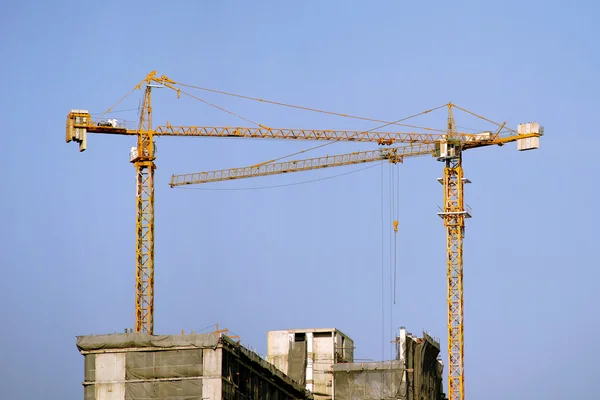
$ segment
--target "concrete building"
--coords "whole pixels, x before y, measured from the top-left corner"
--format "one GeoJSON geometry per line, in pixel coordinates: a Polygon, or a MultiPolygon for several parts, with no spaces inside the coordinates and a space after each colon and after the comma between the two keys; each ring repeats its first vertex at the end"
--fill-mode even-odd
{"type": "Polygon", "coordinates": [[[217,333],[178,335],[117,334],[84,336],[77,337],[77,347],[84,357],[85,375],[83,384],[85,400],[236,400],[240,399],[267,400],[356,400],[445,400],[442,383],[443,366],[439,357],[440,343],[425,332],[421,338],[411,335],[402,327],[396,340],[396,359],[390,361],[354,363],[354,341],[337,329],[303,329],[272,331],[268,333],[268,362],[226,336],[217,333]]]}
{"type": "Polygon", "coordinates": [[[312,394],[256,354],[243,347],[227,337],[218,334],[154,335],[127,333],[123,334],[84,336],[77,337],[77,347],[84,358],[85,370],[83,386],[85,400],[147,400],[151,399],[172,400],[217,400],[252,399],[282,400],[313,399],[312,394]]]}
{"type": "Polygon", "coordinates": [[[330,399],[333,394],[334,381],[332,367],[334,363],[348,363],[353,361],[354,355],[354,342],[347,335],[336,329],[331,328],[327,329],[297,329],[272,331],[268,332],[267,361],[294,380],[301,384],[305,385],[306,389],[313,393],[315,399],[330,399]]]}
{"type": "Polygon", "coordinates": [[[366,399],[371,400],[445,400],[442,383],[443,366],[438,356],[440,352],[439,342],[424,332],[422,339],[412,335],[402,327],[396,340],[397,360],[376,362],[337,364],[333,365],[333,374],[334,386],[333,399],[340,400],[366,399]]]}

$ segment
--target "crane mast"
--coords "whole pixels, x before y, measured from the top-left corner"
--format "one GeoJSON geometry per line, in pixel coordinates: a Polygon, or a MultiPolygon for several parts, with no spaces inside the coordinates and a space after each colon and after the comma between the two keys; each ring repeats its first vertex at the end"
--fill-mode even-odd
{"type": "Polygon", "coordinates": [[[464,181],[461,156],[459,155],[446,161],[443,180],[444,190],[444,209],[442,216],[446,230],[447,294],[448,318],[448,355],[449,369],[448,374],[449,400],[464,399],[464,347],[463,334],[464,328],[463,321],[464,317],[463,300],[463,244],[465,224],[464,219],[470,217],[464,206],[464,181]]]}
{"type": "Polygon", "coordinates": [[[136,319],[135,331],[153,334],[154,324],[154,172],[156,168],[155,161],[152,125],[152,114],[151,95],[152,87],[149,83],[145,89],[142,109],[140,114],[137,147],[131,154],[131,160],[136,170],[136,208],[137,212],[136,229],[136,319]]]}
{"type": "Polygon", "coordinates": [[[448,104],[448,136],[449,140],[446,158],[441,160],[445,162],[444,174],[442,181],[444,192],[444,201],[443,212],[439,213],[443,219],[446,230],[447,295],[448,319],[448,388],[449,400],[464,399],[464,330],[463,321],[464,317],[463,300],[463,244],[465,224],[465,219],[471,216],[464,206],[464,184],[468,181],[464,178],[462,166],[462,149],[452,145],[452,141],[455,125],[451,104],[448,104]]]}

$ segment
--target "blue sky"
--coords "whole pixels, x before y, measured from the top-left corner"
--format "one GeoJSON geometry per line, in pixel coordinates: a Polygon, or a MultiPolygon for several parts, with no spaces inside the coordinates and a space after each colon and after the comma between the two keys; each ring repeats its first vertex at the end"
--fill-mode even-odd
{"type": "MultiPolygon", "coordinates": [[[[251,1],[95,2],[15,2],[6,6],[0,26],[3,86],[0,96],[4,126],[4,155],[0,160],[3,185],[0,213],[0,299],[1,341],[6,344],[0,364],[3,381],[2,397],[82,399],[83,360],[75,348],[75,335],[124,331],[134,323],[135,175],[127,156],[134,139],[91,134],[85,154],[64,142],[65,119],[70,109],[106,110],[153,69],[180,82],[345,113],[392,121],[450,101],[515,128],[519,122],[540,121],[546,132],[539,151],[519,153],[514,145],[466,152],[464,160],[465,175],[474,183],[466,188],[466,202],[474,209],[465,238],[465,387],[468,398],[591,398],[596,392],[599,315],[597,237],[597,185],[599,58],[597,49],[599,5],[591,1],[517,1],[498,2],[312,1],[295,2],[251,1]]],[[[359,166],[195,187],[247,191],[169,189],[170,174],[241,166],[271,159],[319,144],[280,141],[159,138],[156,177],[156,334],[198,330],[216,323],[241,336],[243,343],[265,354],[267,330],[303,327],[337,327],[355,339],[357,359],[389,358],[391,334],[402,324],[415,334],[426,329],[446,346],[445,232],[436,210],[443,200],[438,181],[443,165],[430,158],[412,159],[397,167],[400,195],[396,305],[390,306],[389,165],[359,166]],[[287,185],[258,191],[251,188],[287,185]]],[[[200,93],[205,98],[265,125],[300,128],[371,129],[374,124],[200,93]]],[[[244,121],[166,90],[155,93],[154,124],[249,125],[244,121]]],[[[337,143],[305,156],[369,149],[375,146],[337,143]]],[[[479,130],[486,125],[458,113],[457,125],[479,130]]],[[[443,127],[444,112],[416,122],[443,127]]],[[[136,108],[142,92],[134,92],[120,109],[136,108]]],[[[115,117],[135,120],[136,112],[122,112],[115,117]]]]}

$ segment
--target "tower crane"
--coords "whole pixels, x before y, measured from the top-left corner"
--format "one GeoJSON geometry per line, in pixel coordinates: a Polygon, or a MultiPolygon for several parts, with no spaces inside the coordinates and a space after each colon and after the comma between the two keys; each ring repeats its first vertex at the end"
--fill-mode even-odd
{"type": "MultiPolygon", "coordinates": [[[[501,146],[515,140],[519,151],[535,149],[539,147],[539,137],[543,135],[543,128],[537,123],[519,124],[516,132],[511,130],[512,134],[501,137],[498,133],[505,127],[503,123],[495,134],[488,132],[468,137],[455,134],[455,123],[452,109],[454,105],[450,103],[448,107],[448,133],[440,137],[438,142],[432,144],[417,141],[405,146],[300,160],[264,163],[253,166],[187,174],[173,175],[169,186],[174,187],[264,176],[293,172],[298,172],[324,168],[387,160],[391,163],[403,162],[404,158],[426,155],[431,155],[445,163],[444,174],[439,180],[444,186],[444,209],[437,214],[443,219],[446,230],[448,330],[448,391],[450,400],[464,399],[464,358],[463,321],[464,317],[463,302],[463,243],[465,224],[465,219],[471,217],[470,211],[464,207],[464,184],[470,182],[463,176],[462,161],[462,151],[469,149],[493,145],[501,146]]],[[[397,230],[397,221],[394,221],[394,229],[397,230]]]]}
{"type": "MultiPolygon", "coordinates": [[[[275,128],[259,125],[255,128],[238,127],[190,126],[175,126],[168,124],[152,127],[152,89],[162,87],[176,91],[178,98],[183,94],[190,95],[181,89],[182,84],[151,71],[133,90],[143,90],[143,98],[139,112],[139,121],[136,129],[130,129],[115,119],[93,120],[88,110],[72,109],[66,119],[66,142],[78,142],[80,153],[87,149],[87,133],[135,136],[138,144],[130,150],[130,162],[134,164],[136,175],[136,271],[135,332],[154,333],[154,177],[156,154],[154,136],[246,138],[369,142],[383,145],[404,144],[409,145],[390,152],[405,152],[404,156],[386,156],[390,160],[401,160],[406,155],[422,151],[435,151],[439,160],[447,162],[443,180],[445,191],[444,211],[441,215],[447,228],[448,245],[449,313],[450,393],[461,393],[452,399],[463,398],[462,355],[462,243],[465,215],[462,190],[464,182],[462,174],[461,155],[463,150],[517,141],[520,151],[539,147],[539,137],[544,133],[538,124],[520,125],[518,133],[510,129],[506,135],[503,124],[496,132],[466,133],[456,131],[451,112],[454,105],[448,104],[449,116],[448,129],[441,133],[417,132],[396,132],[275,128]]],[[[112,106],[105,114],[113,110],[112,106]]]]}

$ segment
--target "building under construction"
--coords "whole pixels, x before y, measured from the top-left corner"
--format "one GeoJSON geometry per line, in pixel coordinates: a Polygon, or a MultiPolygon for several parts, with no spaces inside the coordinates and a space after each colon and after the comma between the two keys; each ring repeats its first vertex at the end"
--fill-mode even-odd
{"type": "Polygon", "coordinates": [[[422,338],[411,335],[402,327],[396,340],[396,359],[389,361],[358,363],[337,363],[332,366],[334,386],[333,397],[337,400],[373,399],[432,400],[442,400],[446,399],[443,389],[442,377],[443,373],[443,365],[439,357],[440,351],[439,342],[424,332],[422,338]]]}
{"type": "Polygon", "coordinates": [[[83,336],[77,337],[77,346],[84,358],[85,369],[83,386],[85,400],[147,400],[151,399],[172,400],[236,400],[240,399],[265,400],[320,399],[413,400],[420,399],[443,400],[442,383],[442,364],[438,357],[440,350],[439,343],[427,334],[422,338],[413,337],[402,328],[396,340],[397,350],[396,360],[364,363],[354,363],[354,341],[337,329],[305,329],[274,331],[268,332],[268,355],[266,360],[225,335],[216,333],[171,335],[153,335],[134,333],[83,336]]]}
{"type": "Polygon", "coordinates": [[[265,399],[273,400],[312,399],[311,393],[263,359],[226,336],[218,334],[150,335],[139,333],[127,333],[78,337],[77,346],[85,360],[84,400],[146,400],[150,399],[173,400],[203,400],[265,399]]]}

